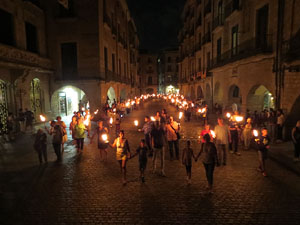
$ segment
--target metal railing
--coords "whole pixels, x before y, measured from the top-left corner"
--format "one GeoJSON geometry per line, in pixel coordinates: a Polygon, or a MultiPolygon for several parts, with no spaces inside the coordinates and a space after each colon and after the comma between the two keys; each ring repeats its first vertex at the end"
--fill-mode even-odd
{"type": "Polygon", "coordinates": [[[218,56],[212,60],[211,67],[212,68],[218,67],[235,61],[262,53],[270,53],[273,51],[271,42],[272,38],[268,38],[271,40],[269,41],[265,40],[267,41],[265,43],[258,41],[257,37],[244,42],[236,47],[229,50],[218,56]]]}

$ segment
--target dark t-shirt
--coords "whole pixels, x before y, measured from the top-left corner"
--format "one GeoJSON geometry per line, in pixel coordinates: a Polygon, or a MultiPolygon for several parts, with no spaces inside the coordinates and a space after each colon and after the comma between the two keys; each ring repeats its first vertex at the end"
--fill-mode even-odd
{"type": "Polygon", "coordinates": [[[270,140],[269,136],[261,136],[259,139],[258,146],[258,150],[264,152],[268,151],[267,150],[267,146],[269,146],[270,140]]]}
{"type": "Polygon", "coordinates": [[[164,136],[165,132],[164,131],[162,128],[156,129],[158,128],[154,128],[151,133],[152,136],[154,140],[154,148],[162,148],[164,144],[164,136]]]}
{"type": "Polygon", "coordinates": [[[146,161],[147,159],[147,154],[148,148],[146,147],[141,148],[143,147],[139,147],[139,149],[138,147],[136,151],[139,155],[139,161],[146,161]]]}

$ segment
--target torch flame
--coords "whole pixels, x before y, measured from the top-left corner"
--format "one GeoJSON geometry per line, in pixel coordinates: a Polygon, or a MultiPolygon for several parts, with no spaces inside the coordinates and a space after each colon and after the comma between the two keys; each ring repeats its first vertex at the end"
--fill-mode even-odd
{"type": "Polygon", "coordinates": [[[179,119],[181,119],[183,115],[183,112],[179,112],[179,119]]]}
{"type": "Polygon", "coordinates": [[[43,122],[45,122],[46,118],[42,115],[40,115],[40,120],[43,122]]]}
{"type": "Polygon", "coordinates": [[[98,112],[98,109],[94,112],[95,116],[98,112]]]}
{"type": "Polygon", "coordinates": [[[110,121],[110,124],[113,124],[113,118],[111,116],[109,123],[110,121]]]}
{"type": "Polygon", "coordinates": [[[151,117],[151,121],[155,121],[155,119],[152,115],[151,117]]]}
{"type": "Polygon", "coordinates": [[[108,135],[106,134],[102,134],[102,136],[101,136],[103,141],[106,142],[108,141],[108,135]]]}
{"type": "Polygon", "coordinates": [[[253,135],[256,137],[258,137],[258,131],[257,130],[253,130],[253,135]]]}
{"type": "Polygon", "coordinates": [[[226,114],[227,119],[228,118],[232,117],[231,116],[231,115],[228,111],[226,114]]]}
{"type": "Polygon", "coordinates": [[[134,123],[135,126],[138,126],[138,120],[135,120],[134,123]]]}
{"type": "Polygon", "coordinates": [[[243,121],[244,118],[241,116],[236,116],[235,118],[236,122],[239,122],[243,121]]]}
{"type": "Polygon", "coordinates": [[[216,135],[214,131],[212,130],[210,130],[210,132],[213,138],[216,138],[216,135]]]}

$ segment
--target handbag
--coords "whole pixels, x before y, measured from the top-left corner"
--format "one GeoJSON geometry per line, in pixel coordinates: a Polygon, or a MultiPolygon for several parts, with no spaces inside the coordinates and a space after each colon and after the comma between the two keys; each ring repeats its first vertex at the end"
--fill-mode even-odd
{"type": "Polygon", "coordinates": [[[172,126],[173,125],[170,125],[171,127],[174,131],[177,137],[177,141],[178,140],[181,138],[180,133],[175,130],[172,126]]]}

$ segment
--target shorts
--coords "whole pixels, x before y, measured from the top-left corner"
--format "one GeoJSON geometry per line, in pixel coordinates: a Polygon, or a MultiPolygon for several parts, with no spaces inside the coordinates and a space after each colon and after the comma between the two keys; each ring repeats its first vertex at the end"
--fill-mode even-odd
{"type": "Polygon", "coordinates": [[[191,170],[192,166],[190,165],[186,165],[186,172],[191,173],[191,170]]]}
{"type": "Polygon", "coordinates": [[[140,171],[141,169],[145,170],[147,165],[147,160],[140,160],[139,163],[139,167],[140,171]]]}

